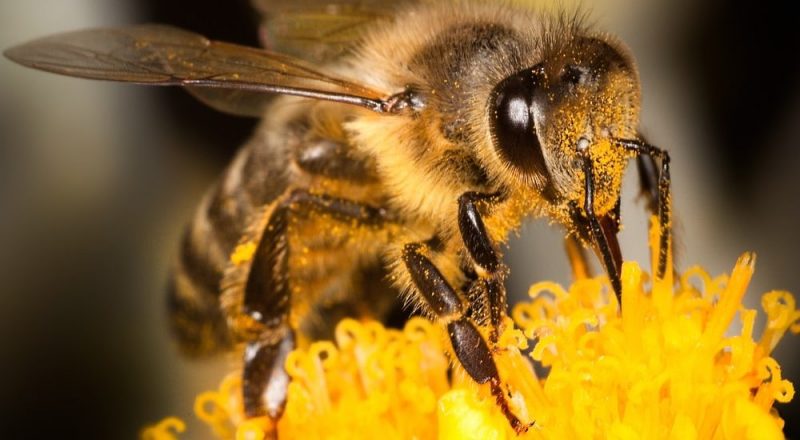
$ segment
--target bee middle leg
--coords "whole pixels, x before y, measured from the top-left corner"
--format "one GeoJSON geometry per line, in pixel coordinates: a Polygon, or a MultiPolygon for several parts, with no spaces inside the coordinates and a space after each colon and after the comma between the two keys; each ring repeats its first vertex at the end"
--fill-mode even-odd
{"type": "Polygon", "coordinates": [[[364,226],[383,224],[386,216],[382,209],[351,201],[323,195],[312,194],[305,190],[299,189],[287,193],[275,203],[255,251],[244,289],[242,312],[256,323],[256,335],[246,345],[244,355],[243,385],[243,397],[245,413],[248,417],[267,415],[274,419],[280,416],[284,408],[289,378],[284,368],[286,358],[295,346],[295,334],[289,323],[290,301],[290,288],[288,276],[288,229],[293,217],[298,220],[298,215],[313,212],[329,215],[333,220],[364,226]]]}
{"type": "Polygon", "coordinates": [[[496,194],[486,194],[474,192],[466,192],[459,197],[459,207],[458,220],[460,232],[466,249],[472,260],[485,272],[472,284],[470,291],[482,293],[483,299],[488,306],[489,312],[489,322],[491,323],[490,342],[496,343],[500,332],[503,319],[507,312],[506,291],[503,283],[508,269],[502,264],[500,257],[486,230],[478,204],[483,203],[490,205],[498,203],[502,198],[496,194]]]}
{"type": "Polygon", "coordinates": [[[491,391],[498,405],[515,431],[519,433],[526,431],[528,427],[512,411],[502,385],[492,352],[474,322],[467,317],[468,304],[453,288],[425,253],[425,245],[421,243],[406,244],[403,250],[402,258],[414,284],[430,310],[441,323],[445,325],[450,339],[453,351],[460,364],[471,378],[479,384],[489,383],[491,391]]]}

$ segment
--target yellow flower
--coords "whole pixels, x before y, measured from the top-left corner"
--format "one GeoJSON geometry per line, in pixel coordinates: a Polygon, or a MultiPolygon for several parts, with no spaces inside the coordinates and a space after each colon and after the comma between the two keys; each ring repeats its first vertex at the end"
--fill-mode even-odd
{"type": "Polygon", "coordinates": [[[145,428],[140,434],[140,438],[143,440],[173,440],[177,439],[177,434],[185,431],[186,427],[184,422],[175,417],[168,417],[156,424],[145,428]]]}
{"type": "MultiPolygon", "coordinates": [[[[534,439],[595,438],[635,439],[642,438],[684,439],[701,438],[782,438],[782,422],[772,404],[789,402],[795,393],[791,383],[781,377],[780,365],[769,355],[785,331],[800,332],[800,314],[790,293],[775,290],[762,296],[762,305],[767,317],[766,329],[757,341],[752,334],[757,311],[744,309],[741,302],[754,269],[755,255],[746,253],[738,260],[730,276],[711,277],[699,267],[691,267],[676,281],[669,270],[664,280],[652,280],[633,262],[625,262],[622,271],[622,314],[605,277],[578,280],[568,290],[547,281],[530,288],[530,300],[514,306],[495,356],[500,374],[510,394],[514,413],[535,424],[521,437],[534,439]],[[728,332],[737,313],[742,327],[735,335],[728,332]],[[538,377],[532,363],[550,371],[538,377]]],[[[285,413],[275,427],[267,418],[245,420],[242,414],[238,372],[225,379],[219,390],[200,394],[195,410],[220,438],[263,439],[277,429],[280,438],[481,439],[515,438],[514,433],[485,386],[478,386],[448,360],[446,335],[438,326],[416,317],[401,330],[387,329],[375,322],[342,321],[337,327],[334,342],[318,342],[290,354],[286,367],[292,378],[285,413]]],[[[656,249],[656,228],[651,229],[651,249],[656,249]]]]}

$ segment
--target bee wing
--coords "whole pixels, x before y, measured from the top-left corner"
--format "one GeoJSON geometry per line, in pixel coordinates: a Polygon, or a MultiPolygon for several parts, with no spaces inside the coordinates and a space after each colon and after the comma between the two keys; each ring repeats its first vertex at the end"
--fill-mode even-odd
{"type": "Polygon", "coordinates": [[[343,79],[321,73],[302,61],[291,57],[259,49],[221,42],[211,41],[200,35],[173,27],[161,25],[141,25],[136,26],[76,31],[47,37],[14,47],[5,52],[6,56],[17,63],[33,68],[75,77],[167,86],[183,86],[203,101],[219,109],[241,114],[258,115],[270,93],[279,93],[353,104],[380,111],[384,94],[343,79]]]}
{"type": "Polygon", "coordinates": [[[316,62],[330,61],[346,53],[363,36],[364,28],[382,20],[390,20],[399,6],[426,0],[403,0],[391,2],[383,0],[298,0],[290,2],[279,2],[272,0],[252,0],[252,4],[262,16],[261,39],[264,47],[316,62]]]}

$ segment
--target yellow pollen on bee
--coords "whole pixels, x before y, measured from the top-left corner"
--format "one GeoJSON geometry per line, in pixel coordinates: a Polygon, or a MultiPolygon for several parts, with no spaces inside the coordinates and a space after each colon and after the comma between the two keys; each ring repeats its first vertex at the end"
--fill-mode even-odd
{"type": "Polygon", "coordinates": [[[256,244],[251,241],[237,245],[231,255],[230,260],[234,265],[240,265],[251,260],[256,250],[256,244]]]}

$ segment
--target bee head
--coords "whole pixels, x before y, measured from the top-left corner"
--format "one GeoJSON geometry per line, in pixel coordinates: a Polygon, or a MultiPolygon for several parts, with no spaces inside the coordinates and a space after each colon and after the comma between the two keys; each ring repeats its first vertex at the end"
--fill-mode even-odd
{"type": "Polygon", "coordinates": [[[638,121],[639,99],[638,77],[631,61],[616,47],[602,38],[577,37],[548,55],[539,63],[508,76],[495,87],[489,98],[490,129],[494,149],[499,157],[525,185],[530,186],[552,201],[580,200],[584,193],[584,175],[582,167],[586,157],[591,158],[598,190],[595,208],[601,213],[610,210],[616,201],[627,157],[624,151],[612,143],[612,139],[635,137],[638,121]]]}

